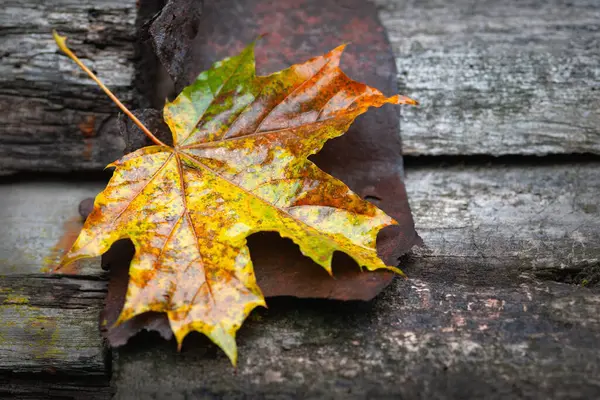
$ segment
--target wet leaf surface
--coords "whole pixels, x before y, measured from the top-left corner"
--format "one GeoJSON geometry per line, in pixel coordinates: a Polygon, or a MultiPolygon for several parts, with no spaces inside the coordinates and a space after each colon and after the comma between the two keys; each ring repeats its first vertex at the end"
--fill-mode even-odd
{"type": "Polygon", "coordinates": [[[340,46],[324,55],[267,76],[256,76],[254,62],[254,43],[235,56],[216,62],[212,68],[202,73],[173,100],[165,105],[163,116],[173,136],[173,147],[162,144],[140,148],[110,165],[116,169],[106,189],[99,195],[80,235],[65,259],[65,263],[105,253],[116,240],[130,238],[136,249],[130,267],[127,294],[117,324],[148,312],[165,312],[179,345],[190,331],[202,332],[223,349],[235,365],[237,358],[235,333],[254,307],[266,304],[256,281],[246,238],[255,232],[274,231],[297,244],[302,254],[332,274],[332,258],[335,251],[346,253],[367,270],[384,269],[401,272],[392,265],[386,265],[377,254],[376,241],[379,231],[397,222],[352,191],[342,182],[316,167],[308,158],[319,151],[326,141],[342,135],[358,115],[387,103],[414,104],[412,100],[398,95],[387,97],[377,90],[347,77],[338,67],[344,46],[340,46]]]}

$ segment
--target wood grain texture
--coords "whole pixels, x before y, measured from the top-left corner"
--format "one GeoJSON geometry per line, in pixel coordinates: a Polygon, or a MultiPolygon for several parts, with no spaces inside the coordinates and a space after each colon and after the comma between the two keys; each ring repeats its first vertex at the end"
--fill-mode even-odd
{"type": "Polygon", "coordinates": [[[403,108],[402,136],[405,155],[533,154],[540,155],[551,153],[600,153],[600,30],[600,5],[596,0],[552,1],[530,0],[525,1],[421,0],[375,0],[397,58],[400,91],[420,101],[420,108],[403,108]]]}
{"type": "Polygon", "coordinates": [[[10,372],[14,374],[43,372],[51,374],[58,373],[72,375],[88,375],[104,376],[106,372],[103,343],[99,333],[97,320],[101,303],[106,291],[105,282],[100,280],[80,279],[54,275],[0,276],[0,374],[10,372]]]}
{"type": "MultiPolygon", "coordinates": [[[[600,162],[583,162],[554,165],[501,165],[434,167],[436,166],[407,168],[406,185],[417,228],[428,247],[420,252],[423,259],[456,260],[485,262],[496,260],[519,265],[521,270],[531,270],[541,274],[562,274],[598,268],[600,261],[600,208],[596,196],[600,189],[600,162]]],[[[0,186],[0,220],[6,229],[0,230],[0,274],[38,273],[52,266],[67,248],[64,238],[70,234],[68,224],[78,220],[77,206],[82,199],[95,196],[103,187],[103,183],[26,182],[0,186]]],[[[98,258],[84,262],[72,271],[87,275],[101,274],[98,258]]]]}
{"type": "Polygon", "coordinates": [[[240,360],[237,369],[232,368],[225,356],[203,338],[196,336],[185,339],[182,353],[177,353],[175,343],[161,341],[150,335],[139,337],[119,352],[114,365],[115,399],[224,398],[296,398],[300,392],[303,399],[358,399],[407,398],[464,399],[545,398],[562,399],[595,398],[599,392],[600,354],[596,344],[600,338],[600,293],[554,282],[542,283],[522,278],[508,287],[490,281],[487,285],[476,286],[465,280],[447,283],[442,272],[436,278],[396,280],[381,296],[369,303],[348,303],[284,299],[269,300],[269,310],[256,311],[238,334],[240,360]]]}
{"type": "MultiPolygon", "coordinates": [[[[442,0],[413,1],[375,0],[396,54],[399,73],[399,91],[421,100],[420,108],[406,108],[403,112],[402,133],[406,155],[600,153],[600,70],[597,66],[600,10],[594,0],[578,0],[569,3],[532,0],[516,3],[507,0],[476,2],[462,0],[450,4],[442,0]]],[[[81,2],[70,0],[49,3],[36,0],[21,2],[9,0],[0,16],[0,108],[0,175],[22,170],[68,171],[83,169],[99,169],[120,156],[123,144],[115,129],[115,107],[67,58],[58,54],[50,35],[52,27],[69,36],[72,46],[127,105],[142,101],[134,98],[134,36],[137,11],[134,1],[97,0],[81,2]]]]}
{"type": "Polygon", "coordinates": [[[51,34],[52,28],[69,37],[69,45],[79,56],[126,105],[133,101],[134,53],[136,6],[134,0],[62,0],[49,2],[38,0],[8,0],[3,2],[3,10],[0,14],[0,110],[0,174],[23,170],[64,171],[102,169],[122,154],[123,143],[115,126],[116,107],[74,63],[58,51],[51,34]]]}
{"type": "Polygon", "coordinates": [[[4,376],[0,376],[0,397],[10,399],[28,400],[55,399],[107,400],[112,398],[114,392],[111,387],[107,377],[100,379],[97,377],[91,377],[87,379],[78,379],[71,377],[59,377],[52,375],[48,376],[32,375],[26,376],[12,376],[8,378],[4,376]]]}
{"type": "Polygon", "coordinates": [[[408,170],[406,182],[417,230],[423,238],[428,248],[421,253],[423,257],[442,264],[450,260],[467,263],[496,263],[518,267],[518,271],[530,270],[541,275],[557,276],[587,270],[600,276],[600,205],[597,200],[600,189],[600,162],[555,165],[509,165],[458,166],[442,168],[428,167],[408,170]]]}
{"type": "Polygon", "coordinates": [[[53,275],[15,275],[0,277],[0,397],[26,399],[55,398],[90,399],[107,399],[111,397],[110,378],[110,362],[98,330],[98,317],[103,299],[106,293],[106,285],[104,281],[90,278],[84,279],[53,275]]]}

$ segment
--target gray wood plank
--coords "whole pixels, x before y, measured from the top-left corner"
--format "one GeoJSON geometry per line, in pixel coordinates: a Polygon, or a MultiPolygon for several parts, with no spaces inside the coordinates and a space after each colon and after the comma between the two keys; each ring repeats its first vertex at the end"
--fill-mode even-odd
{"type": "Polygon", "coordinates": [[[401,130],[406,155],[525,154],[600,153],[600,48],[600,5],[596,0],[553,1],[533,0],[522,1],[424,0],[376,0],[382,21],[388,32],[397,60],[400,92],[419,100],[422,105],[418,108],[403,107],[401,130]]]}
{"type": "MultiPolygon", "coordinates": [[[[429,248],[422,251],[422,257],[444,259],[511,259],[525,269],[558,274],[591,268],[600,262],[600,207],[596,196],[600,189],[600,164],[590,162],[558,165],[522,166],[503,166],[499,165],[409,168],[406,181],[409,198],[418,231],[429,248]]],[[[82,199],[95,196],[105,185],[101,182],[37,182],[0,185],[0,220],[6,229],[0,230],[0,274],[38,273],[54,266],[68,246],[64,242],[65,236],[75,236],[77,232],[68,230],[81,226],[76,207],[82,199]]],[[[75,271],[87,275],[101,274],[97,259],[82,261],[75,271]]]]}
{"type": "Polygon", "coordinates": [[[422,258],[441,264],[453,259],[457,262],[497,263],[518,266],[520,271],[530,270],[537,274],[558,278],[568,273],[574,274],[588,270],[591,278],[600,279],[600,204],[597,197],[600,192],[600,163],[590,162],[555,165],[510,165],[459,166],[440,168],[426,167],[407,171],[407,190],[417,230],[429,248],[422,251],[422,258]]]}
{"type": "Polygon", "coordinates": [[[0,14],[0,107],[3,111],[0,115],[0,174],[23,170],[64,171],[93,169],[100,170],[120,156],[124,145],[115,126],[116,107],[71,60],[59,53],[51,34],[52,28],[68,36],[70,46],[81,58],[125,104],[131,104],[133,100],[135,22],[137,13],[135,0],[63,0],[50,2],[37,0],[8,0],[3,2],[3,10],[0,14]]]}
{"type": "Polygon", "coordinates": [[[58,373],[70,375],[93,375],[104,376],[106,372],[103,343],[98,330],[98,317],[101,304],[106,291],[106,285],[104,281],[52,275],[16,275],[14,276],[0,276],[0,366],[0,374],[10,372],[14,374],[43,372],[53,374],[58,373]]]}
{"type": "MultiPolygon", "coordinates": [[[[415,1],[375,0],[397,55],[400,90],[421,100],[421,108],[404,108],[402,135],[405,143],[405,153],[410,155],[465,154],[531,154],[600,152],[599,129],[600,111],[598,52],[597,48],[599,9],[593,0],[577,0],[571,3],[531,1],[525,2],[472,2],[465,0],[450,5],[440,0],[415,1]]],[[[49,33],[53,27],[70,36],[73,46],[126,103],[134,103],[133,78],[134,28],[137,11],[134,3],[105,0],[91,4],[66,0],[51,4],[34,0],[9,2],[0,18],[3,39],[0,43],[0,105],[4,111],[0,120],[0,173],[6,174],[17,170],[54,170],[99,169],[120,156],[123,143],[114,126],[115,107],[70,61],[58,54],[49,33]]]]}
{"type": "MultiPolygon", "coordinates": [[[[38,180],[18,183],[12,181],[0,184],[0,255],[0,275],[38,273],[54,269],[58,264],[62,256],[70,247],[82,225],[82,219],[78,213],[78,204],[85,198],[93,197],[102,190],[105,184],[101,182],[51,182],[38,180]]],[[[65,272],[75,272],[87,275],[97,275],[101,273],[99,258],[74,262],[65,272]]]]}
{"type": "Polygon", "coordinates": [[[98,317],[103,299],[106,294],[106,284],[103,280],[85,279],[54,275],[15,275],[0,277],[0,397],[29,399],[50,398],[72,398],[109,399],[112,392],[110,386],[110,362],[98,329],[98,317]]]}
{"type": "MultiPolygon", "coordinates": [[[[483,260],[512,260],[524,269],[530,269],[540,273],[562,273],[592,268],[600,262],[600,241],[597,234],[600,230],[600,207],[596,196],[600,189],[600,164],[595,162],[555,165],[504,166],[500,165],[408,168],[406,184],[417,229],[429,247],[420,254],[425,258],[483,260]]],[[[65,228],[79,220],[76,207],[83,198],[95,196],[105,185],[100,182],[79,183],[69,182],[29,182],[0,186],[0,220],[7,229],[0,231],[0,270],[2,274],[37,273],[52,267],[69,246],[57,246],[65,238],[65,228]]],[[[95,259],[83,263],[75,270],[86,275],[100,274],[100,270],[95,259]]]]}
{"type": "Polygon", "coordinates": [[[54,376],[43,378],[37,375],[26,377],[11,377],[6,379],[0,375],[0,397],[10,399],[29,400],[52,399],[66,399],[107,400],[112,398],[114,392],[111,388],[109,382],[95,378],[77,380],[72,377],[62,377],[62,379],[54,376]]]}

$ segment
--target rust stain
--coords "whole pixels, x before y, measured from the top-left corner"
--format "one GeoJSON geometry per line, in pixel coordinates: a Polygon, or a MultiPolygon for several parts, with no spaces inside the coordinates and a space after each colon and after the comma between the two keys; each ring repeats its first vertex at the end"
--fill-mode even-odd
{"type": "Polygon", "coordinates": [[[67,253],[77,238],[83,226],[83,223],[80,217],[71,217],[63,225],[63,232],[56,244],[52,249],[49,255],[44,260],[44,266],[42,270],[44,272],[71,274],[75,274],[79,273],[81,266],[80,261],[76,261],[65,266],[58,270],[63,255],[67,253]]]}
{"type": "Polygon", "coordinates": [[[89,139],[85,139],[84,142],[85,145],[83,153],[83,158],[88,161],[91,160],[92,156],[92,149],[93,151],[92,141],[89,139]]]}
{"type": "Polygon", "coordinates": [[[78,126],[82,134],[85,138],[90,138],[96,136],[95,127],[96,116],[94,115],[89,115],[85,117],[84,121],[79,124],[78,126]]]}
{"type": "Polygon", "coordinates": [[[96,137],[95,124],[96,120],[96,116],[92,115],[88,115],[78,126],[84,138],[84,143],[83,160],[91,160],[92,156],[92,142],[91,138],[96,137]]]}

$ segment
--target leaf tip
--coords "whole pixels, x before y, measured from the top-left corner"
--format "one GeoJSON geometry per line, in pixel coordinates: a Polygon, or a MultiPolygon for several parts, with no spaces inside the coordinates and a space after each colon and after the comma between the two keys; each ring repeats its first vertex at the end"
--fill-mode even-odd
{"type": "Polygon", "coordinates": [[[173,327],[172,326],[173,333],[175,337],[177,344],[177,351],[181,353],[183,341],[185,337],[189,331],[184,329],[173,329],[173,327]]]}
{"type": "Polygon", "coordinates": [[[324,267],[324,268],[328,274],[331,278],[335,279],[335,276],[334,276],[331,264],[328,266],[324,267]]]}
{"type": "Polygon", "coordinates": [[[112,329],[120,325],[128,319],[130,318],[125,314],[125,310],[123,309],[119,315],[116,321],[111,325],[110,329],[112,329]]]}
{"type": "Polygon", "coordinates": [[[237,350],[235,350],[233,354],[226,353],[229,358],[232,365],[236,370],[237,368],[237,350]]]}
{"type": "Polygon", "coordinates": [[[55,268],[51,270],[51,272],[56,273],[60,272],[63,268],[77,260],[80,257],[74,257],[71,255],[71,251],[70,251],[63,255],[58,264],[55,268]]]}
{"type": "Polygon", "coordinates": [[[391,102],[395,104],[403,104],[417,106],[420,104],[418,101],[402,95],[396,95],[391,98],[391,102]]]}
{"type": "Polygon", "coordinates": [[[343,52],[344,52],[348,44],[349,43],[343,43],[332,50],[330,53],[335,58],[339,61],[343,52]]]}
{"type": "Polygon", "coordinates": [[[265,308],[266,309],[268,309],[268,306],[265,299],[264,298],[263,296],[262,302],[259,303],[258,306],[261,306],[265,308]]]}
{"type": "Polygon", "coordinates": [[[345,51],[346,47],[352,43],[349,42],[345,42],[343,43],[334,49],[334,51],[336,50],[340,52],[341,52],[345,51]]]}
{"type": "Polygon", "coordinates": [[[333,272],[333,266],[332,268],[334,251],[330,251],[326,258],[320,260],[312,259],[315,261],[324,268],[330,277],[335,279],[333,272]]]}
{"type": "Polygon", "coordinates": [[[255,43],[264,38],[270,34],[269,32],[261,32],[252,43],[254,44],[255,43]]]}
{"type": "Polygon", "coordinates": [[[399,275],[406,279],[408,279],[408,278],[404,272],[400,269],[396,267],[387,266],[387,268],[393,272],[394,272],[399,275]]]}
{"type": "Polygon", "coordinates": [[[234,367],[238,366],[237,365],[237,360],[238,356],[237,347],[235,340],[235,332],[238,328],[230,329],[224,329],[221,325],[207,335],[214,343],[222,349],[227,356],[234,367]]]}

